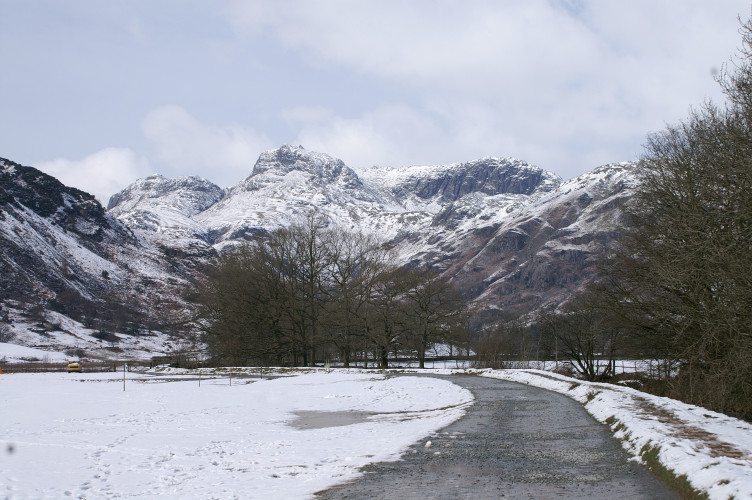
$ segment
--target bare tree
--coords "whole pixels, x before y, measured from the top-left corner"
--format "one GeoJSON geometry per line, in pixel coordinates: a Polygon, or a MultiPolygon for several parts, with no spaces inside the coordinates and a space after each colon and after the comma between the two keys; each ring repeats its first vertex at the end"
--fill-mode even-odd
{"type": "Polygon", "coordinates": [[[331,276],[328,270],[330,263],[327,249],[326,222],[324,218],[315,212],[311,212],[306,215],[303,223],[291,226],[288,230],[293,244],[292,250],[293,254],[291,262],[294,266],[292,273],[301,294],[305,323],[306,350],[304,354],[304,360],[311,366],[315,365],[316,348],[324,341],[320,337],[320,322],[324,312],[324,305],[329,297],[330,283],[328,282],[331,276]]]}
{"type": "Polygon", "coordinates": [[[218,264],[207,276],[202,285],[199,299],[202,305],[202,320],[205,330],[205,340],[213,357],[237,365],[256,363],[267,364],[273,359],[279,359],[280,352],[286,343],[282,323],[283,293],[277,267],[273,265],[268,249],[263,245],[256,244],[243,247],[223,256],[218,264]]]}
{"type": "Polygon", "coordinates": [[[333,299],[329,304],[328,326],[330,333],[329,337],[337,347],[344,366],[349,368],[352,355],[365,337],[368,305],[374,293],[374,288],[383,271],[388,265],[390,254],[375,238],[361,233],[333,232],[328,242],[329,260],[331,267],[331,278],[333,299]]]}
{"type": "Polygon", "coordinates": [[[425,353],[433,344],[446,341],[450,336],[450,331],[456,326],[464,307],[464,303],[450,282],[448,278],[442,277],[430,269],[420,269],[409,272],[405,271],[405,276],[408,286],[405,296],[408,316],[412,321],[412,328],[410,341],[417,353],[420,368],[425,368],[425,353]]]}
{"type": "Polygon", "coordinates": [[[728,100],[723,108],[707,102],[681,123],[649,137],[639,171],[641,183],[640,193],[631,209],[632,226],[618,253],[606,268],[622,298],[613,304],[649,346],[680,362],[679,376],[674,380],[674,396],[720,410],[752,415],[752,264],[749,256],[752,249],[752,25],[749,20],[742,28],[744,46],[731,70],[725,69],[720,81],[728,100]]]}
{"type": "Polygon", "coordinates": [[[397,350],[403,341],[408,325],[405,303],[405,296],[409,289],[408,283],[403,279],[404,270],[393,265],[382,270],[376,278],[366,312],[366,335],[381,368],[387,368],[389,364],[389,354],[397,350]]]}
{"type": "Polygon", "coordinates": [[[612,323],[600,308],[592,302],[593,297],[585,294],[566,306],[563,312],[545,314],[542,319],[542,328],[544,335],[554,338],[556,347],[561,355],[570,362],[577,372],[584,378],[591,381],[607,379],[614,375],[615,362],[620,346],[622,331],[612,323]]]}

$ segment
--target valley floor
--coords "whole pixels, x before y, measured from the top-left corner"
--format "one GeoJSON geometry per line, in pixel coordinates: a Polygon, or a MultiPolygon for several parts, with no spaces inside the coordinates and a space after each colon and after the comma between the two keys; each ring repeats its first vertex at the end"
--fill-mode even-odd
{"type": "Polygon", "coordinates": [[[178,375],[161,376],[127,373],[124,384],[122,373],[0,374],[0,498],[103,498],[112,497],[229,498],[301,498],[355,476],[359,467],[374,461],[395,460],[408,445],[459,418],[473,397],[468,391],[444,380],[409,377],[389,378],[380,373],[309,373],[270,380],[239,376],[201,377],[178,375]],[[319,420],[319,425],[308,425],[311,409],[331,418],[319,420]],[[354,411],[355,419],[337,418],[354,411]]]}
{"type": "MultiPolygon", "coordinates": [[[[9,498],[68,497],[168,496],[186,498],[309,498],[313,493],[360,476],[359,468],[369,463],[397,460],[411,444],[438,436],[438,431],[460,418],[474,399],[470,392],[447,380],[430,377],[392,376],[387,372],[352,370],[309,370],[276,371],[274,379],[260,379],[256,370],[238,369],[223,372],[172,370],[141,373],[124,373],[71,374],[63,373],[0,375],[0,496],[9,498]]],[[[711,498],[749,498],[752,494],[752,425],[699,408],[621,387],[588,383],[538,370],[421,370],[419,371],[447,375],[458,372],[509,380],[560,392],[582,403],[597,420],[608,423],[634,460],[651,457],[679,475],[686,475],[694,488],[708,493],[711,498]]]]}

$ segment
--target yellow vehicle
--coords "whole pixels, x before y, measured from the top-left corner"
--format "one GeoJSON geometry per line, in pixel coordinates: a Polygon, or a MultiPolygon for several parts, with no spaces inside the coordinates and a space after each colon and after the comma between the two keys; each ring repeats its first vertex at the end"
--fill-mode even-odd
{"type": "Polygon", "coordinates": [[[68,360],[67,367],[67,372],[76,372],[81,373],[82,371],[80,360],[77,358],[72,358],[68,360]]]}

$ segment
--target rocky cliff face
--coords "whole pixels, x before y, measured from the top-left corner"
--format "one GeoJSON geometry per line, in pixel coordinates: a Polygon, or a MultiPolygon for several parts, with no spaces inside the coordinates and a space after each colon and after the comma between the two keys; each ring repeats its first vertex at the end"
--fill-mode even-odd
{"type": "Polygon", "coordinates": [[[307,151],[303,148],[287,145],[275,150],[270,150],[262,153],[253,168],[251,175],[241,185],[243,189],[253,189],[254,181],[262,178],[264,173],[272,173],[283,177],[292,172],[298,171],[311,174],[309,181],[325,186],[337,183],[346,188],[356,190],[363,187],[356,173],[340,160],[324,154],[307,151]]]}
{"type": "Polygon", "coordinates": [[[468,290],[478,304],[511,312],[527,312],[542,306],[560,304],[578,292],[595,277],[594,264],[610,247],[620,235],[620,229],[625,223],[621,208],[632,196],[637,185],[633,163],[607,165],[569,181],[531,203],[519,208],[498,224],[484,226],[479,224],[468,237],[475,244],[462,247],[448,270],[462,288],[468,290]]]}
{"type": "Polygon", "coordinates": [[[438,198],[445,203],[455,202],[465,196],[476,193],[488,196],[503,194],[517,194],[530,196],[537,191],[555,187],[559,180],[555,175],[514,159],[485,158],[476,161],[434,169],[429,175],[420,175],[416,173],[405,178],[397,185],[393,187],[393,194],[399,198],[403,198],[412,194],[422,199],[438,198]]]}
{"type": "Polygon", "coordinates": [[[300,147],[284,146],[278,149],[264,152],[256,163],[251,174],[237,185],[229,189],[223,199],[191,219],[206,229],[212,242],[217,249],[246,240],[250,240],[271,230],[288,225],[298,220],[309,210],[315,210],[323,213],[336,224],[346,227],[357,226],[364,218],[373,219],[369,214],[381,214],[384,205],[377,193],[363,183],[353,170],[345,166],[343,162],[328,155],[308,151],[300,147]]]}
{"type": "Polygon", "coordinates": [[[22,166],[11,161],[0,158],[0,205],[5,213],[16,214],[27,211],[56,225],[67,232],[71,232],[86,242],[98,242],[103,240],[106,231],[124,231],[122,227],[106,214],[102,206],[90,195],[80,190],[62,185],[58,180],[34,168],[22,166]]]}

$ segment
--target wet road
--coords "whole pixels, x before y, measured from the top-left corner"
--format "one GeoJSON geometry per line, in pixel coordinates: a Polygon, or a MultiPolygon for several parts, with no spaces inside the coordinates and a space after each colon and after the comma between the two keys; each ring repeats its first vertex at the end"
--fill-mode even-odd
{"type": "Polygon", "coordinates": [[[564,395],[516,383],[475,376],[451,376],[449,380],[474,392],[475,403],[462,418],[433,436],[413,445],[399,461],[373,464],[364,468],[365,475],[355,481],[318,493],[317,499],[469,499],[526,498],[541,499],[566,498],[609,499],[671,499],[680,498],[642,466],[629,460],[629,456],[612,436],[608,428],[594,420],[580,404],[564,395]]]}

